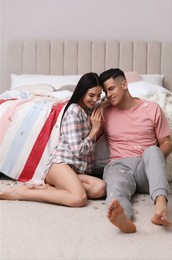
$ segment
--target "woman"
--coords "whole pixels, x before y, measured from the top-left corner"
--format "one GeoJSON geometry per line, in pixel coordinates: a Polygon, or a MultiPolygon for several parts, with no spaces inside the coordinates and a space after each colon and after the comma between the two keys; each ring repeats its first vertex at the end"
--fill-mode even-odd
{"type": "Polygon", "coordinates": [[[65,107],[62,119],[59,144],[54,149],[49,160],[46,172],[45,182],[46,184],[42,186],[32,185],[19,185],[12,189],[7,190],[0,193],[0,199],[39,201],[63,205],[73,207],[77,207],[86,206],[88,198],[98,198],[105,195],[105,183],[100,179],[86,174],[92,171],[94,164],[94,151],[96,139],[101,129],[102,123],[102,114],[100,108],[95,108],[96,103],[100,98],[102,90],[102,83],[99,77],[96,73],[87,73],[82,76],[77,85],[70,100],[65,107]]]}

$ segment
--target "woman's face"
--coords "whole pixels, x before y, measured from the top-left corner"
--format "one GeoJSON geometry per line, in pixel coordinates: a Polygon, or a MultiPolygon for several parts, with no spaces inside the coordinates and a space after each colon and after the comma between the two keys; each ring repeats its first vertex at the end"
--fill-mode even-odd
{"type": "Polygon", "coordinates": [[[100,86],[96,86],[94,87],[89,89],[83,97],[81,101],[82,105],[83,105],[83,109],[86,108],[93,109],[98,100],[100,100],[100,98],[102,91],[102,87],[100,86]]]}

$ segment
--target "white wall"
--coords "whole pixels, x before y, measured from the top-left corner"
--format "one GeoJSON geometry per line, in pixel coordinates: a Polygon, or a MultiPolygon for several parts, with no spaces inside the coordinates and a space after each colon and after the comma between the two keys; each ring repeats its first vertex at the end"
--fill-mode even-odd
{"type": "Polygon", "coordinates": [[[2,5],[1,27],[2,31],[1,45],[2,49],[1,57],[2,63],[1,91],[10,87],[5,84],[10,81],[7,78],[7,45],[9,40],[14,39],[104,39],[137,40],[149,40],[172,41],[172,0],[97,0],[0,0],[2,5]]]}

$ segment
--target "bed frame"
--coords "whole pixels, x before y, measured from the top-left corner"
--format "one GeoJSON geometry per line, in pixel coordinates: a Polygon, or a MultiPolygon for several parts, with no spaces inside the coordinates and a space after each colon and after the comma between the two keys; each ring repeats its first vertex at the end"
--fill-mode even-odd
{"type": "Polygon", "coordinates": [[[8,61],[9,66],[8,69],[9,78],[11,73],[20,74],[24,73],[29,74],[35,74],[58,75],[81,74],[92,71],[100,73],[106,69],[113,67],[118,67],[125,71],[137,71],[143,74],[161,74],[165,75],[164,87],[172,91],[172,42],[139,41],[123,41],[111,40],[107,41],[99,40],[85,40],[81,41],[77,40],[41,40],[37,41],[32,40],[30,41],[13,41],[9,42],[8,61]]]}

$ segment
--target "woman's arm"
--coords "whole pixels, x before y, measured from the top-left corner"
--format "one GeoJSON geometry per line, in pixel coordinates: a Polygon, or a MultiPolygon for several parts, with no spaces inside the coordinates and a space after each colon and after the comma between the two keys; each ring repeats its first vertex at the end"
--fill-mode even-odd
{"type": "Polygon", "coordinates": [[[80,158],[94,151],[95,141],[96,136],[98,132],[99,127],[99,123],[96,121],[99,121],[99,115],[95,112],[91,118],[91,125],[90,127],[90,122],[88,118],[86,118],[85,113],[80,109],[76,107],[74,107],[71,111],[67,112],[65,119],[62,124],[63,125],[61,129],[63,133],[65,140],[68,144],[69,148],[73,153],[76,157],[80,158]]]}

